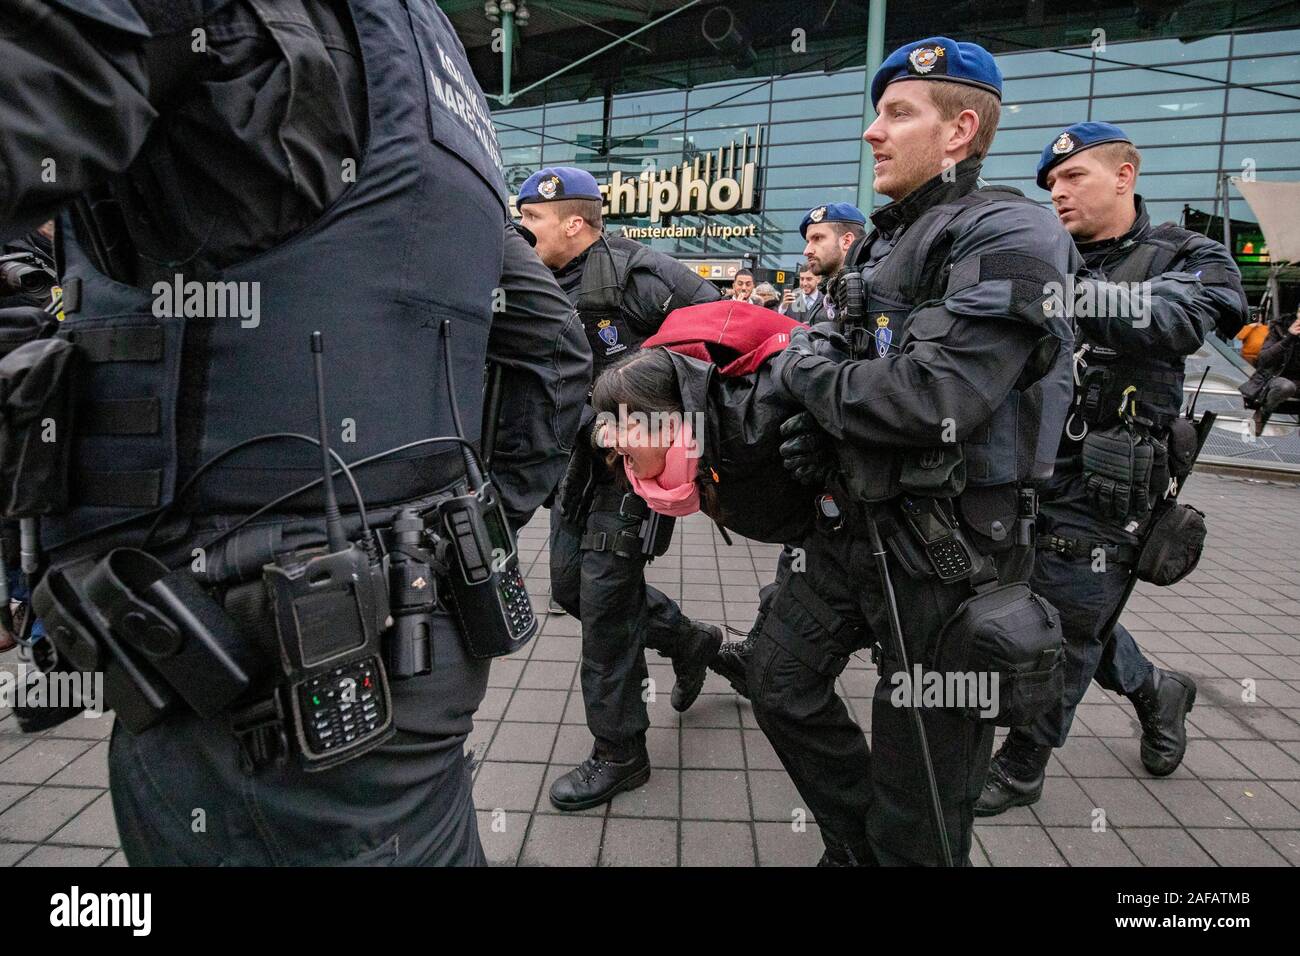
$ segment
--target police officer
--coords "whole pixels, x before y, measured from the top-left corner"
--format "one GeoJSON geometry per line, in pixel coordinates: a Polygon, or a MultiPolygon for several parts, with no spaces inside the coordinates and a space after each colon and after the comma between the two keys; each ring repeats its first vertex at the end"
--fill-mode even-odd
{"type": "MultiPolygon", "coordinates": [[[[673,600],[644,582],[644,564],[668,549],[672,520],[652,513],[644,501],[617,479],[598,437],[594,410],[587,410],[576,441],[575,453],[559,496],[560,507],[552,510],[551,565],[553,599],[582,622],[582,690],[588,725],[595,739],[592,756],[553,784],[549,799],[560,810],[581,810],[606,802],[619,792],[641,786],[651,773],[644,737],[649,723],[643,691],[648,672],[642,647],[649,647],[672,659],[676,680],[671,695],[672,706],[680,712],[689,708],[702,689],[707,667],[721,644],[720,629],[688,620],[673,600]]],[[[590,173],[570,166],[538,170],[522,185],[517,201],[523,227],[536,236],[536,251],[575,305],[593,352],[592,379],[655,332],[670,310],[719,298],[712,286],[680,263],[633,240],[604,236],[599,187],[590,173]]]]}
{"type": "MultiPolygon", "coordinates": [[[[821,503],[822,527],[805,541],[806,571],[785,576],[756,642],[747,673],[755,716],[820,826],[826,846],[823,864],[933,864],[946,861],[931,812],[931,793],[910,706],[890,702],[904,668],[889,626],[887,595],[875,556],[886,562],[902,617],[902,637],[909,661],[931,669],[930,652],[942,626],[982,579],[1024,577],[1025,556],[1012,534],[1024,485],[1041,479],[1049,467],[1068,398],[1069,328],[1054,315],[1049,291],[1073,272],[1077,258],[1068,236],[1050,214],[1011,189],[978,188],[978,176],[1000,113],[1001,75],[991,55],[977,45],[938,36],[907,44],[890,54],[872,80],[871,94],[878,116],[864,134],[875,159],[875,189],[895,201],[872,214],[873,232],[854,247],[832,288],[837,322],[796,333],[771,367],[781,394],[805,408],[817,431],[791,436],[782,451],[801,473],[816,479],[816,441],[831,445],[838,471],[821,503]],[[871,711],[872,749],[835,691],[835,680],[855,651],[872,646],[881,666],[871,711]],[[882,553],[870,543],[873,521],[886,543],[882,553]],[[855,301],[858,274],[865,300],[855,301]]],[[[967,861],[984,757],[992,750],[993,727],[948,708],[920,707],[952,859],[967,861]]]]}
{"type": "MultiPolygon", "coordinates": [[[[76,557],[97,562],[111,547],[147,545],[170,566],[190,572],[219,608],[240,621],[249,671],[274,684],[280,663],[262,641],[276,641],[263,565],[326,544],[320,492],[300,495],[235,531],[256,508],[322,474],[320,458],[307,448],[251,438],[269,433],[316,431],[309,332],[323,332],[328,414],[340,454],[352,461],[454,431],[443,360],[455,371],[469,439],[477,442],[485,358],[499,358],[520,401],[550,413],[501,421],[499,490],[512,521],[524,521],[561,476],[585,386],[587,352],[567,300],[507,220],[505,189],[487,108],[456,34],[432,0],[332,0],[115,0],[0,0],[0,56],[6,64],[6,95],[0,103],[0,238],[20,234],[72,202],[60,225],[65,319],[58,332],[83,354],[71,456],[72,499],[41,525],[46,584],[76,557]],[[205,306],[217,293],[238,315],[205,306]],[[171,300],[172,284],[198,291],[171,300]],[[504,288],[506,311],[493,313],[504,288]]],[[[473,657],[448,612],[432,613],[429,673],[390,681],[394,739],[311,774],[279,693],[205,717],[176,706],[136,733],[126,731],[120,706],[109,754],[111,792],[123,847],[131,864],[482,864],[464,743],[487,684],[489,661],[473,657]]],[[[411,447],[352,468],[374,532],[386,542],[398,504],[421,508],[466,490],[466,465],[455,445],[411,447]]],[[[370,543],[348,498],[341,529],[349,541],[370,543]]],[[[354,576],[348,595],[370,586],[354,576]]]]}
{"type": "MultiPolygon", "coordinates": [[[[1122,625],[1105,630],[1118,615],[1150,508],[1124,502],[1084,467],[1084,442],[1111,434],[1163,441],[1183,402],[1184,362],[1212,331],[1230,339],[1245,321],[1247,307],[1236,265],[1220,243],[1170,224],[1153,226],[1135,185],[1142,158],[1128,136],[1117,125],[1082,121],[1063,130],[1044,148],[1037,171],[1037,185],[1049,191],[1061,222],[1073,237],[1089,271],[1077,281],[1073,312],[1077,326],[1076,397],[1061,442],[1056,469],[1042,500],[1040,540],[1032,586],[1061,612],[1067,659],[1065,695],[1062,703],[1029,726],[1013,729],[992,761],[976,811],[981,817],[1038,801],[1051,748],[1064,746],[1076,709],[1091,680],[1133,702],[1142,730],[1141,759],[1148,772],[1162,777],[1176,770],[1186,749],[1185,718],[1196,697],[1196,685],[1190,676],[1153,666],[1122,625]]],[[[1148,497],[1156,501],[1165,489],[1152,488],[1148,497]]]]}
{"type": "MultiPolygon", "coordinates": [[[[865,235],[866,216],[855,206],[842,201],[816,206],[807,212],[800,225],[800,233],[807,243],[803,254],[814,283],[819,279],[826,282],[844,267],[845,258],[853,244],[865,235]]],[[[774,582],[761,588],[759,611],[748,635],[743,640],[724,642],[711,668],[727,679],[735,691],[745,697],[749,696],[746,672],[755,637],[761,629],[778,586],[792,565],[795,555],[791,545],[785,545],[779,558],[774,582]]],[[[808,324],[833,320],[834,308],[823,291],[806,314],[790,313],[790,317],[808,324]]],[[[805,418],[790,427],[811,426],[811,419],[805,418]]],[[[803,463],[791,461],[796,470],[803,463]]],[[[805,274],[802,270],[799,277],[802,284],[805,274]]]]}

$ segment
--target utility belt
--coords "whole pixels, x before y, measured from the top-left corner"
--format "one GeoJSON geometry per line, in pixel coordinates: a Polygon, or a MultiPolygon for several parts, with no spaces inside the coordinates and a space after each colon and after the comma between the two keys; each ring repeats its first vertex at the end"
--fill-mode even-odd
{"type": "MultiPolygon", "coordinates": [[[[945,676],[945,686],[956,684],[949,675],[969,686],[978,686],[979,675],[990,675],[985,686],[995,690],[991,700],[946,701],[946,706],[972,718],[1010,727],[1027,724],[1059,701],[1064,687],[1064,656],[1062,631],[1056,609],[1027,585],[1036,538],[1037,496],[1031,487],[1014,488],[1018,506],[1011,542],[996,557],[975,546],[949,500],[905,496],[873,514],[884,543],[908,577],[966,586],[972,592],[920,652],[921,663],[929,670],[945,676]]],[[[875,655],[884,675],[900,663],[888,652],[875,655]]]]}
{"type": "Polygon", "coordinates": [[[670,546],[675,519],[654,512],[645,501],[633,492],[624,492],[615,484],[605,484],[597,487],[592,497],[584,527],[591,528],[591,515],[614,514],[621,518],[640,521],[636,530],[587,530],[582,534],[581,547],[584,551],[611,551],[626,559],[659,557],[666,553],[670,546]]]}
{"type": "Polygon", "coordinates": [[[225,588],[205,588],[186,570],[173,571],[143,549],[117,548],[98,560],[85,558],[51,567],[33,594],[33,609],[43,618],[63,669],[104,674],[104,707],[114,710],[127,732],[140,733],[181,712],[230,720],[247,772],[294,755],[306,771],[325,770],[361,755],[394,735],[390,682],[432,672],[434,635],[455,626],[473,658],[496,657],[520,649],[538,630],[519,566],[512,535],[490,482],[476,492],[443,495],[423,509],[400,508],[390,526],[364,535],[337,552],[320,546],[276,554],[263,565],[261,580],[225,588]]]}
{"type": "Polygon", "coordinates": [[[1058,553],[1071,560],[1081,560],[1096,561],[1099,556],[1105,560],[1105,567],[1132,568],[1136,566],[1141,550],[1138,546],[1075,538],[1053,533],[1042,533],[1037,536],[1037,548],[1058,553]]]}

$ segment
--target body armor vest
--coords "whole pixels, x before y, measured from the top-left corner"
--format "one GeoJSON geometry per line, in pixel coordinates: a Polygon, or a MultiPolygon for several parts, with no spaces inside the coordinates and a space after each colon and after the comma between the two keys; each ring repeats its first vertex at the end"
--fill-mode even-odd
{"type": "MultiPolygon", "coordinates": [[[[1009,530],[1015,515],[1015,485],[1042,481],[1051,475],[1069,401],[1072,334],[1063,308],[1054,308],[1047,286],[1069,280],[1032,257],[1002,254],[964,261],[954,266],[947,262],[953,223],[967,211],[991,202],[1033,203],[1015,190],[989,186],[924,211],[881,260],[863,270],[864,310],[857,328],[843,328],[857,358],[884,360],[907,345],[910,320],[922,308],[979,281],[1011,280],[1011,318],[1041,330],[1042,338],[1015,387],[982,428],[960,443],[924,448],[841,446],[841,471],[846,488],[856,500],[871,503],[887,501],[903,493],[948,498],[960,495],[963,514],[970,526],[991,540],[1000,540],[997,524],[1009,530]]],[[[870,250],[872,238],[868,236],[859,249],[870,250]]]]}
{"type": "MultiPolygon", "coordinates": [[[[1082,348],[1080,372],[1076,376],[1074,411],[1066,437],[1078,438],[1083,429],[1079,419],[1091,426],[1105,427],[1119,422],[1118,410],[1129,387],[1136,387],[1137,391],[1132,397],[1138,416],[1161,430],[1179,415],[1183,399],[1184,358],[1127,354],[1090,342],[1081,329],[1079,344],[1082,348]]],[[[1113,283],[1141,283],[1166,273],[1197,234],[1166,222],[1135,241],[1125,258],[1098,277],[1113,283]]]]}
{"type": "MultiPolygon", "coordinates": [[[[316,433],[310,332],[323,332],[327,415],[335,452],[351,462],[420,439],[454,434],[443,359],[448,349],[465,421],[478,425],[493,289],[499,284],[505,220],[505,190],[490,115],[451,23],[432,0],[348,0],[365,68],[369,136],[353,182],[312,226],[249,260],[213,275],[183,275],[145,290],[120,283],[97,271],[66,216],[65,320],[57,333],[78,346],[80,368],[75,383],[71,511],[45,520],[44,543],[49,548],[165,506],[202,463],[258,435],[280,432],[316,433]],[[374,257],[382,249],[391,257],[381,265],[374,257]]],[[[243,514],[320,475],[319,452],[305,444],[270,440],[245,447],[208,468],[175,510],[192,514],[243,514]]],[[[460,453],[453,443],[415,447],[356,470],[367,505],[407,501],[445,487],[463,473],[460,453]]],[[[290,507],[319,514],[321,496],[297,496],[290,507]]],[[[271,32],[294,29],[287,19],[266,18],[271,32]]]]}
{"type": "Polygon", "coordinates": [[[639,348],[672,309],[692,304],[695,290],[679,287],[676,270],[658,268],[660,259],[667,258],[637,241],[620,237],[599,239],[591,248],[584,266],[576,308],[592,350],[594,367],[593,380],[608,366],[639,348]],[[635,270],[650,271],[663,280],[671,291],[671,297],[660,314],[653,316],[634,316],[625,303],[626,291],[635,270]],[[647,332],[638,332],[630,320],[635,318],[647,332]]]}
{"type": "Polygon", "coordinates": [[[612,239],[602,238],[591,248],[584,266],[576,308],[592,350],[593,360],[593,381],[612,363],[638,349],[646,337],[634,331],[623,308],[625,285],[633,265],[648,257],[648,249],[640,243],[618,237],[612,239]]]}

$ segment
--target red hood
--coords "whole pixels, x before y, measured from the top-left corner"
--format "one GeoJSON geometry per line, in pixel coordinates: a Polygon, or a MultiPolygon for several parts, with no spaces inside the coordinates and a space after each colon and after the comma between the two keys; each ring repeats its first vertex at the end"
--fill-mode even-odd
{"type": "Polygon", "coordinates": [[[643,347],[663,346],[673,351],[717,365],[720,374],[730,377],[746,375],[755,371],[768,359],[788,345],[790,331],[801,324],[770,309],[735,300],[723,300],[676,309],[667,316],[658,331],[643,343],[643,347]]]}

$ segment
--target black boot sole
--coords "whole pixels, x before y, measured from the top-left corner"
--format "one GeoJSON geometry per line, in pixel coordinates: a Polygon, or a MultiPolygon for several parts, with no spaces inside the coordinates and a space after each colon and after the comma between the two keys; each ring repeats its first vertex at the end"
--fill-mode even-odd
{"type": "MultiPolygon", "coordinates": [[[[1167,769],[1151,769],[1144,757],[1142,761],[1144,768],[1153,776],[1158,778],[1168,776],[1177,770],[1181,764],[1186,752],[1186,739],[1185,737],[1183,752],[1175,762],[1167,769]]],[[[1186,698],[1186,705],[1180,719],[1184,724],[1188,714],[1192,711],[1197,695],[1197,687],[1193,682],[1190,686],[1190,692],[1186,698]]]]}
{"type": "Polygon", "coordinates": [[[639,771],[598,796],[587,800],[564,804],[557,802],[552,795],[548,794],[551,804],[557,809],[564,812],[575,812],[592,808],[599,806],[610,801],[619,793],[637,789],[647,783],[651,775],[651,768],[647,765],[644,769],[639,771]]]}

